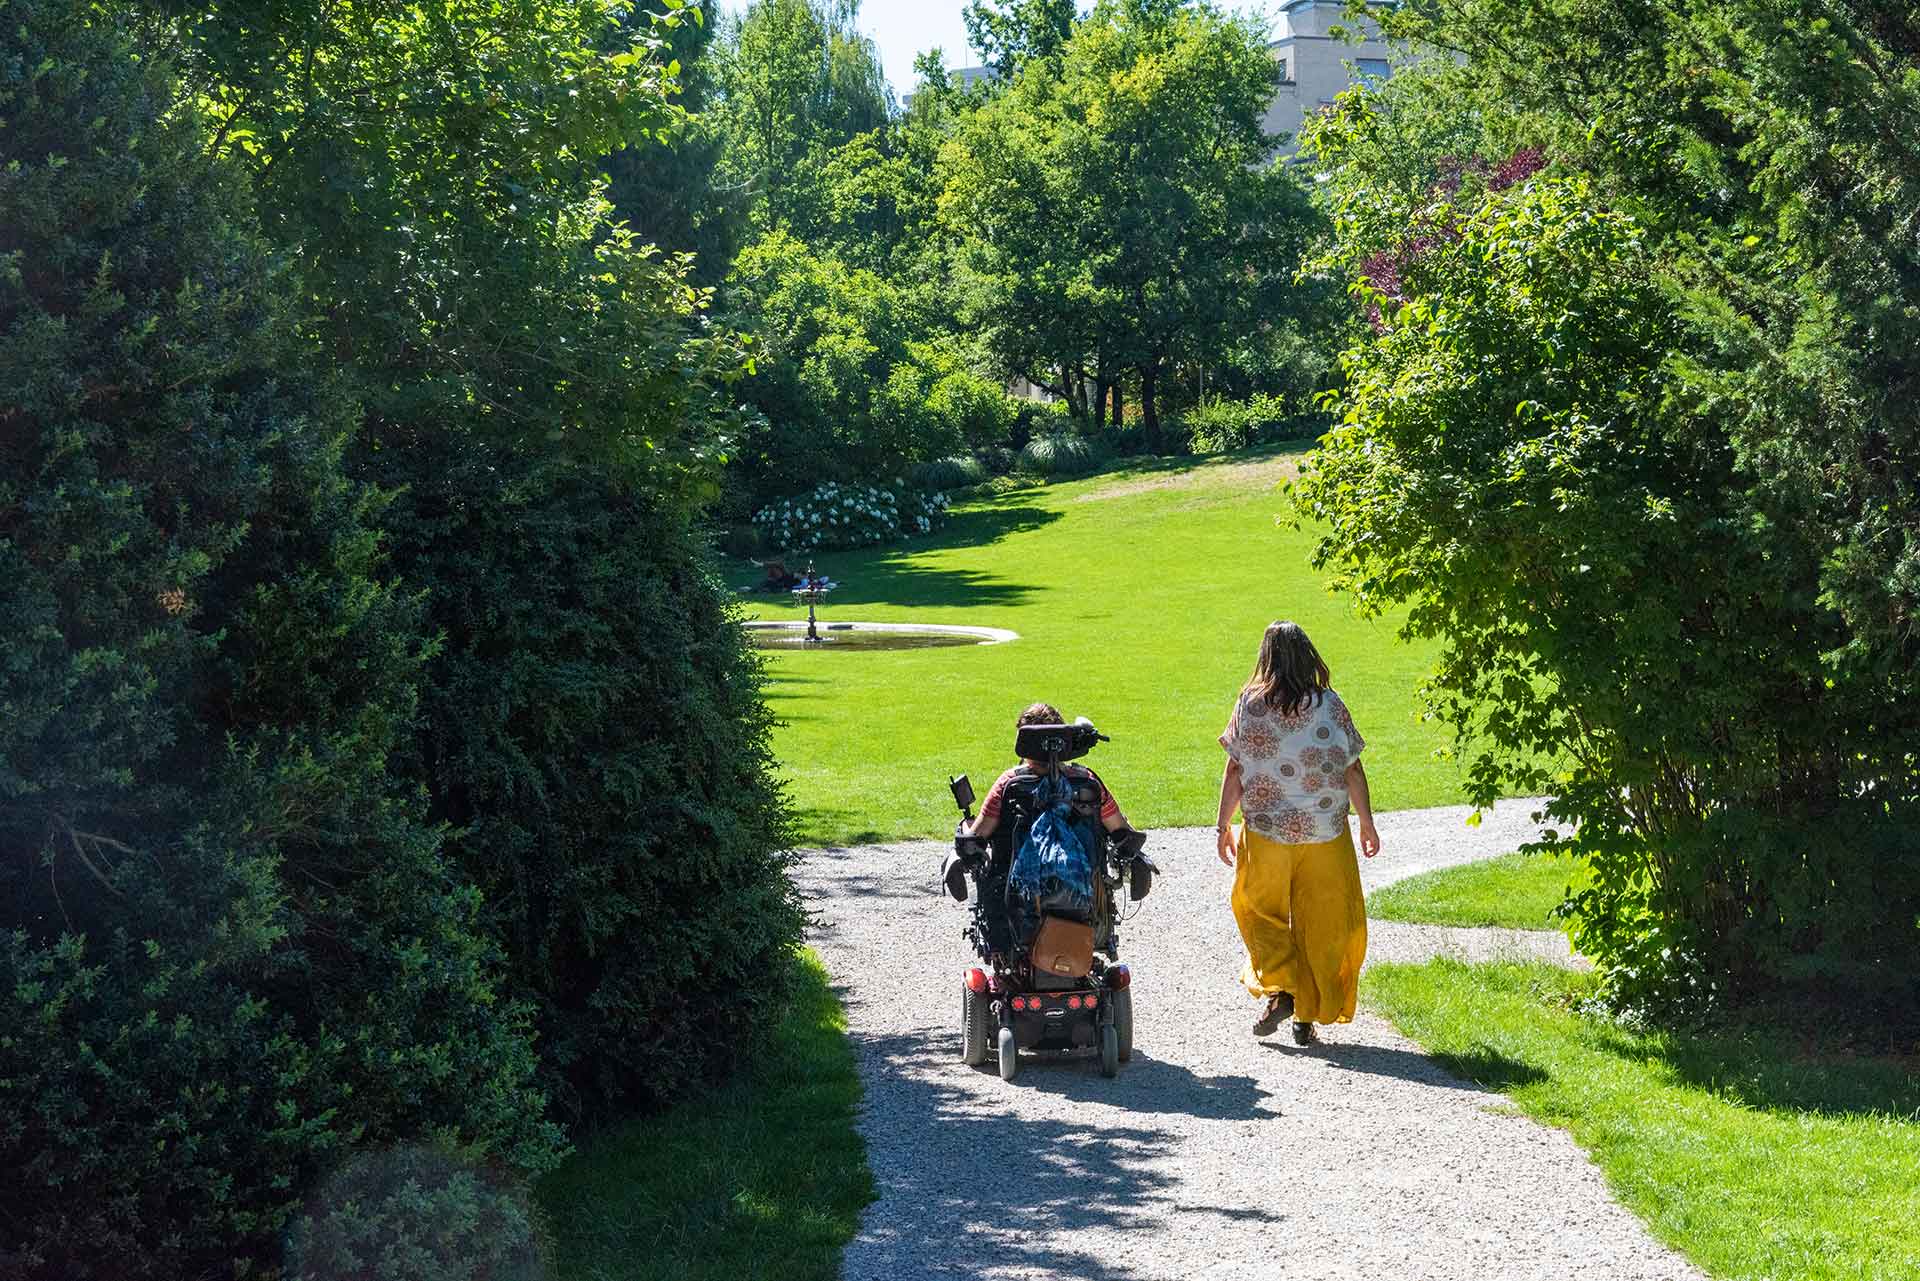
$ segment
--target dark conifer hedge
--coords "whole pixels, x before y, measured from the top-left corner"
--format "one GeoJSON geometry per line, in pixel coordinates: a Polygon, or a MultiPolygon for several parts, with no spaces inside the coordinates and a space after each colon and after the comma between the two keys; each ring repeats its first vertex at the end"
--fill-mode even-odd
{"type": "Polygon", "coordinates": [[[387,753],[413,718],[425,633],[416,596],[395,586],[379,560],[376,495],[340,468],[353,408],[311,375],[241,180],[207,153],[207,134],[153,48],[134,49],[113,15],[74,0],[21,0],[0,31],[0,694],[0,1274],[57,1278],[206,1276],[276,1259],[279,1232],[309,1187],[353,1149],[430,1138],[529,1172],[551,1163],[558,1143],[542,1119],[526,1018],[492,988],[494,949],[438,831],[388,776],[387,753]]]}
{"type": "Polygon", "coordinates": [[[517,990],[537,1005],[545,1086],[571,1119],[582,1122],[650,1106],[722,1071],[782,1001],[802,921],[787,875],[786,818],[772,774],[759,665],[736,624],[729,596],[710,571],[700,537],[683,510],[573,462],[470,443],[431,458],[419,449],[404,457],[416,476],[390,516],[396,557],[431,591],[432,622],[444,646],[427,679],[415,763],[470,875],[483,890],[517,990]]]}

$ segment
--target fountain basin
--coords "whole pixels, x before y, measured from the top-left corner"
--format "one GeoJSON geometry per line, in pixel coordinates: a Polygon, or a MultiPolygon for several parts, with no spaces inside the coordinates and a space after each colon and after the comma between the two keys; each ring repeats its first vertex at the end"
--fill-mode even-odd
{"type": "Polygon", "coordinates": [[[974,626],[904,623],[848,622],[818,623],[820,642],[808,642],[806,621],[750,621],[743,624],[756,647],[774,649],[841,650],[877,651],[996,644],[1018,639],[1018,633],[1004,629],[974,626]]]}

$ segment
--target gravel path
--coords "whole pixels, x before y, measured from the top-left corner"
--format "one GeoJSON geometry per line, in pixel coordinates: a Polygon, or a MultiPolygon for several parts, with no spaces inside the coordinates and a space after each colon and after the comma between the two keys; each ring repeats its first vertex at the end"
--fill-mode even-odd
{"type": "MultiPolygon", "coordinates": [[[[1104,1080],[1093,1061],[1027,1062],[1012,1085],[958,1062],[958,981],[971,956],[960,934],[966,913],[938,889],[939,843],[924,842],[811,851],[800,873],[816,919],[813,935],[844,1003],[866,1090],[860,1125],[881,1193],[844,1256],[846,1281],[906,1281],[926,1277],[1248,1281],[1285,1276],[1392,1281],[1604,1278],[1608,1281],[1699,1277],[1612,1199],[1599,1173],[1565,1134],[1518,1116],[1502,1099],[1456,1079],[1366,1011],[1306,1051],[1281,1036],[1257,1042],[1247,1027],[1258,1010],[1232,980],[1242,957],[1227,903],[1229,873],[1213,859],[1211,829],[1154,832],[1148,847],[1165,874],[1121,938],[1136,978],[1136,1054],[1117,1080],[1104,1080]]],[[[1471,829],[1461,808],[1380,815],[1385,853],[1362,869],[1369,890],[1420,871],[1507,852],[1532,835],[1528,802],[1510,802],[1471,829]]],[[[1474,956],[1540,942],[1492,936],[1523,933],[1373,924],[1374,957],[1409,960],[1443,946],[1474,956]]]]}

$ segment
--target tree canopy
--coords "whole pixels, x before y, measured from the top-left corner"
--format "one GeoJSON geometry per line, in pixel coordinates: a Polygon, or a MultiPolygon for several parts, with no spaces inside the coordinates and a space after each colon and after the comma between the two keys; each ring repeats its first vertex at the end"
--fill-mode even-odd
{"type": "Polygon", "coordinates": [[[1920,369],[1920,260],[1908,225],[1920,186],[1920,71],[1912,16],[1877,3],[1628,5],[1469,3],[1400,13],[1396,29],[1465,55],[1347,98],[1308,140],[1327,172],[1337,232],[1325,265],[1350,281],[1371,322],[1348,354],[1343,419],[1302,488],[1307,510],[1331,523],[1321,558],[1370,607],[1411,604],[1410,627],[1447,643],[1434,704],[1476,742],[1475,792],[1549,791],[1600,875],[1575,905],[1580,941],[1631,994],[1748,991],[1780,979],[1911,1000],[1920,871],[1914,828],[1920,737],[1913,589],[1920,525],[1920,400],[1904,393],[1920,369]]]}

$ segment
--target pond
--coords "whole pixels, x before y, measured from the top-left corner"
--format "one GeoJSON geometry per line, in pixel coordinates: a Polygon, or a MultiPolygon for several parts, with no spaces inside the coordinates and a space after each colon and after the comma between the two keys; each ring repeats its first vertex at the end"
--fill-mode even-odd
{"type": "Polygon", "coordinates": [[[953,625],[913,624],[889,624],[858,622],[818,623],[819,641],[808,640],[805,622],[747,622],[745,626],[754,645],[765,649],[862,652],[996,644],[1017,639],[1017,634],[1004,629],[953,625]]]}

